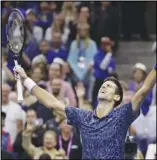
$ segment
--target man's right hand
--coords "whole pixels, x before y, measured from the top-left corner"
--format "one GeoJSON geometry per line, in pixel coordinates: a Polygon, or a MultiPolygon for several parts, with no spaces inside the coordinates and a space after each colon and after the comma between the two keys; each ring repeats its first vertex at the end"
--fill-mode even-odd
{"type": "Polygon", "coordinates": [[[16,82],[19,78],[19,75],[21,77],[22,81],[23,81],[28,78],[28,77],[23,68],[19,66],[15,66],[13,70],[14,70],[14,74],[16,82]]]}
{"type": "Polygon", "coordinates": [[[28,123],[26,127],[26,128],[25,132],[28,133],[33,133],[34,132],[36,128],[35,125],[28,123]]]}

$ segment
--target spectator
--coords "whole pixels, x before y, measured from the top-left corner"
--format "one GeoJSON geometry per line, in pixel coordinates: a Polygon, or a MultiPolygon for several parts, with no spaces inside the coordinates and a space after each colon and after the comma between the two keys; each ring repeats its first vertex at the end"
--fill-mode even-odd
{"type": "Polygon", "coordinates": [[[156,123],[156,104],[155,106],[151,106],[148,113],[146,114],[148,115],[143,115],[141,112],[140,116],[137,119],[131,126],[134,131],[134,133],[132,133],[135,137],[135,141],[138,143],[139,147],[142,152],[144,156],[145,157],[148,145],[154,143],[156,143],[156,128],[154,127],[156,123]]]}
{"type": "Polygon", "coordinates": [[[2,87],[2,111],[6,114],[5,127],[5,131],[9,133],[11,137],[11,143],[13,144],[17,134],[21,131],[22,131],[24,123],[25,123],[25,114],[24,112],[18,104],[11,101],[9,101],[9,93],[11,89],[10,88],[7,84],[3,84],[2,87]]]}
{"type": "MultiPolygon", "coordinates": [[[[14,152],[15,152],[19,155],[18,156],[17,158],[22,159],[30,159],[30,155],[29,157],[28,153],[26,153],[22,146],[22,130],[17,136],[13,146],[14,152]]],[[[42,146],[42,139],[44,132],[44,131],[41,127],[40,125],[39,128],[35,130],[35,131],[32,135],[31,140],[32,144],[36,147],[38,147],[42,146]]],[[[38,119],[37,120],[37,115],[35,111],[36,110],[34,110],[30,108],[30,109],[27,110],[26,115],[26,122],[25,126],[27,126],[27,124],[35,124],[35,123],[38,119]]]]}
{"type": "Polygon", "coordinates": [[[68,27],[65,25],[65,21],[64,16],[63,14],[58,14],[55,18],[55,19],[51,27],[48,28],[45,33],[45,39],[50,42],[51,42],[53,33],[56,32],[60,32],[61,34],[61,40],[64,45],[66,44],[69,36],[70,31],[68,27]]]}
{"type": "Polygon", "coordinates": [[[48,64],[51,64],[53,60],[52,58],[52,54],[49,43],[47,42],[49,41],[43,40],[40,42],[39,49],[40,47],[40,53],[45,57],[48,64]]]}
{"type": "MultiPolygon", "coordinates": [[[[81,23],[86,23],[90,24],[88,25],[92,27],[89,16],[90,16],[89,13],[89,8],[85,6],[82,6],[80,9],[80,13],[79,13],[77,18],[76,21],[75,20],[72,24],[71,22],[69,26],[71,32],[70,33],[69,37],[70,45],[72,41],[76,39],[77,33],[77,25],[81,23]]],[[[91,36],[92,37],[91,31],[91,27],[89,31],[91,36]]]]}
{"type": "Polygon", "coordinates": [[[76,20],[77,16],[77,10],[75,6],[74,7],[74,2],[69,2],[65,1],[64,3],[63,1],[62,12],[61,12],[65,17],[65,25],[69,26],[70,21],[71,22],[74,22],[76,20]]]}
{"type": "Polygon", "coordinates": [[[102,37],[101,40],[101,46],[99,50],[95,56],[94,59],[94,74],[95,80],[93,90],[93,95],[92,102],[93,106],[96,106],[96,99],[98,92],[99,88],[100,88],[104,81],[109,75],[110,73],[115,71],[115,61],[113,57],[112,56],[112,46],[113,44],[111,40],[107,37],[102,37]]]}
{"type": "Polygon", "coordinates": [[[35,126],[31,124],[27,124],[26,129],[22,134],[22,138],[23,140],[22,145],[25,150],[31,157],[32,158],[37,159],[39,158],[41,154],[46,153],[47,153],[51,156],[51,160],[52,158],[53,160],[58,152],[55,148],[57,143],[56,138],[56,133],[53,131],[46,131],[43,138],[43,146],[41,147],[35,147],[31,142],[31,136],[33,133],[35,129],[35,126]]]}
{"type": "Polygon", "coordinates": [[[68,56],[68,53],[66,49],[62,46],[61,41],[61,33],[59,32],[55,32],[54,34],[53,32],[52,42],[52,46],[51,48],[48,42],[48,41],[45,40],[41,41],[40,46],[40,50],[43,55],[44,55],[47,60],[48,64],[51,64],[53,62],[54,58],[58,57],[64,60],[66,60],[68,56]]]}
{"type": "Polygon", "coordinates": [[[14,77],[12,73],[7,66],[7,56],[6,49],[4,48],[2,48],[2,84],[9,82],[14,82],[14,77]]]}
{"type": "Polygon", "coordinates": [[[8,152],[12,152],[12,146],[10,137],[9,133],[5,132],[5,130],[3,129],[5,125],[5,121],[6,115],[4,112],[1,112],[1,117],[2,131],[2,142],[1,147],[2,145],[2,150],[8,152]]]}
{"type": "Polygon", "coordinates": [[[47,71],[48,66],[47,65],[47,61],[45,57],[43,56],[45,55],[41,55],[41,54],[33,58],[32,63],[32,69],[36,68],[40,68],[42,71],[43,74],[44,72],[43,77],[42,79],[44,80],[47,80],[48,76],[47,78],[48,69],[47,71]]]}
{"type": "Polygon", "coordinates": [[[35,20],[36,22],[37,18],[36,14],[33,9],[28,9],[26,12],[26,19],[29,26],[32,31],[33,36],[36,40],[38,43],[39,44],[43,37],[43,29],[40,27],[36,25],[35,24],[35,20]]]}
{"type": "Polygon", "coordinates": [[[22,109],[26,111],[29,107],[37,102],[36,96],[35,98],[33,95],[31,95],[29,91],[24,88],[24,92],[23,93],[24,99],[21,104],[22,108],[22,109]]]}
{"type": "Polygon", "coordinates": [[[78,104],[79,108],[86,109],[84,110],[92,111],[93,109],[93,107],[92,107],[87,99],[85,99],[85,88],[82,83],[77,83],[77,87],[76,85],[75,89],[78,100],[78,104]]]}
{"type": "Polygon", "coordinates": [[[9,100],[15,102],[13,103],[18,103],[17,92],[13,91],[12,90],[9,94],[9,100]]]}
{"type": "Polygon", "coordinates": [[[91,84],[89,83],[92,76],[92,68],[94,57],[97,51],[96,43],[92,40],[90,38],[89,32],[89,28],[90,28],[88,24],[82,24],[82,23],[77,25],[78,32],[77,39],[73,41],[70,47],[69,57],[68,58],[68,62],[70,66],[71,69],[78,80],[83,82],[87,90],[87,98],[88,96],[88,89],[89,89],[91,84]]]}
{"type": "Polygon", "coordinates": [[[61,101],[68,106],[69,106],[69,102],[71,100],[67,98],[69,97],[64,97],[68,95],[67,94],[63,95],[59,94],[61,93],[62,81],[62,79],[58,78],[54,78],[51,82],[52,93],[57,99],[61,101]]]}
{"type": "Polygon", "coordinates": [[[50,2],[49,3],[49,9],[52,15],[52,20],[54,20],[58,12],[58,2],[52,1],[50,2]]]}
{"type": "Polygon", "coordinates": [[[46,128],[48,130],[53,130],[58,134],[60,130],[60,126],[59,128],[60,123],[64,120],[64,116],[63,116],[57,112],[55,111],[53,111],[53,117],[47,121],[46,122],[44,126],[44,128],[46,128]]]}
{"type": "Polygon", "coordinates": [[[6,47],[7,45],[7,39],[6,30],[6,26],[8,18],[9,13],[12,7],[11,4],[11,2],[3,2],[3,4],[4,4],[1,12],[2,16],[2,27],[1,31],[2,35],[2,42],[1,43],[3,47],[6,47]]]}
{"type": "MultiPolygon", "coordinates": [[[[64,2],[63,4],[61,13],[65,16],[65,24],[69,29],[70,32],[69,33],[68,40],[70,44],[71,42],[71,41],[75,39],[76,35],[76,27],[75,23],[76,25],[77,14],[77,10],[74,3],[76,2],[64,2]]],[[[68,46],[69,48],[69,43],[68,46]]]]}
{"type": "Polygon", "coordinates": [[[73,130],[72,126],[67,125],[67,122],[64,120],[61,124],[60,126],[61,132],[59,136],[58,137],[58,143],[57,148],[59,149],[63,149],[65,152],[66,156],[70,159],[81,159],[82,155],[82,148],[81,143],[79,137],[77,137],[77,136],[73,130]]]}
{"type": "Polygon", "coordinates": [[[23,51],[24,51],[24,55],[25,55],[30,59],[28,60],[32,61],[32,59],[40,53],[39,51],[38,44],[36,40],[33,36],[29,28],[27,27],[29,27],[26,23],[26,39],[23,51]]]}
{"type": "MultiPolygon", "coordinates": [[[[133,91],[134,93],[138,91],[142,85],[144,81],[147,74],[147,69],[145,65],[141,63],[136,63],[133,68],[132,71],[132,79],[129,83],[128,86],[129,90],[133,91]]],[[[147,96],[144,101],[141,107],[141,110],[144,115],[146,115],[148,113],[150,104],[151,104],[152,100],[152,90],[147,96]]]]}
{"type": "Polygon", "coordinates": [[[70,84],[71,83],[65,82],[67,81],[62,80],[62,65],[61,65],[57,63],[52,63],[49,68],[49,81],[47,85],[47,89],[51,94],[52,92],[52,80],[55,78],[59,78],[61,82],[61,87],[59,95],[59,97],[67,97],[69,100],[69,105],[72,106],[76,106],[76,101],[74,92],[70,84]]]}
{"type": "Polygon", "coordinates": [[[97,13],[97,18],[95,18],[94,26],[93,31],[93,37],[99,47],[101,37],[109,37],[114,43],[113,48],[116,49],[117,49],[119,37],[119,12],[117,8],[110,3],[113,3],[108,1],[104,1],[102,2],[101,3],[101,7],[99,11],[99,13],[97,13]]]}
{"type": "Polygon", "coordinates": [[[52,17],[52,13],[50,11],[49,7],[49,3],[45,1],[43,1],[41,2],[40,3],[39,11],[38,15],[39,15],[38,19],[35,24],[43,28],[44,30],[45,31],[51,24],[53,20],[52,17]]]}
{"type": "Polygon", "coordinates": [[[46,79],[46,75],[44,74],[46,74],[42,68],[37,66],[33,68],[32,67],[32,72],[31,77],[36,83],[40,83],[39,82],[46,79]]]}

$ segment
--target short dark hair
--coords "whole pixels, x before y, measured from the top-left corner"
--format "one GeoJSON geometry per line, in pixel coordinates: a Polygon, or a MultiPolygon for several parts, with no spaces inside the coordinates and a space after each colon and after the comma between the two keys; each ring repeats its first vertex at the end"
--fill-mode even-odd
{"type": "Polygon", "coordinates": [[[51,160],[51,158],[49,154],[45,153],[44,153],[40,155],[39,160],[51,160]]]}
{"type": "Polygon", "coordinates": [[[122,87],[120,83],[116,78],[112,77],[109,77],[105,79],[104,82],[111,81],[115,83],[117,87],[116,92],[115,93],[120,96],[120,100],[115,102],[115,108],[117,106],[122,102],[123,98],[123,91],[122,87]]]}
{"type": "Polygon", "coordinates": [[[37,117],[37,113],[35,109],[33,108],[28,108],[26,111],[27,114],[29,111],[34,111],[36,114],[37,117]]]}

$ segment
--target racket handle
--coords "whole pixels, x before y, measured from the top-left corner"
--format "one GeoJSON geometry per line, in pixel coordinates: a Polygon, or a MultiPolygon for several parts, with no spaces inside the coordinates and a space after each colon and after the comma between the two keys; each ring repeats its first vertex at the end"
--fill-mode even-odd
{"type": "MultiPolygon", "coordinates": [[[[18,102],[22,102],[23,100],[23,89],[20,75],[19,78],[17,82],[17,90],[18,98],[18,102]]],[[[17,61],[15,59],[14,62],[16,67],[20,67],[17,61]]]]}

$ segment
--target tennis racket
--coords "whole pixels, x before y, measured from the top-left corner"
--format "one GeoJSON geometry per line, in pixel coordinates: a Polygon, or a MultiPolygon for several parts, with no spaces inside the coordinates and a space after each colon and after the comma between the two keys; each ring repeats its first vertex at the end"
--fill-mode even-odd
{"type": "MultiPolygon", "coordinates": [[[[8,22],[6,26],[6,30],[7,38],[9,46],[9,48],[11,51],[13,55],[14,62],[16,67],[20,67],[20,63],[22,59],[22,52],[25,41],[25,22],[23,14],[17,9],[12,9],[9,14],[8,18],[8,22]]],[[[18,102],[22,102],[23,100],[23,90],[21,80],[19,75],[19,78],[17,82],[17,86],[18,102]]]]}

